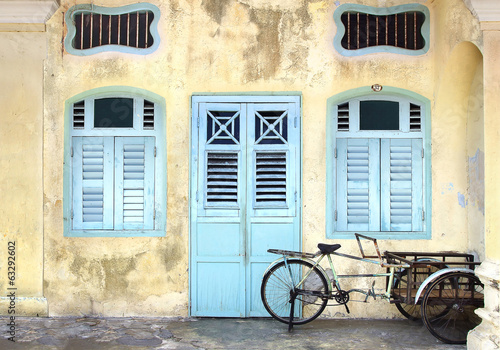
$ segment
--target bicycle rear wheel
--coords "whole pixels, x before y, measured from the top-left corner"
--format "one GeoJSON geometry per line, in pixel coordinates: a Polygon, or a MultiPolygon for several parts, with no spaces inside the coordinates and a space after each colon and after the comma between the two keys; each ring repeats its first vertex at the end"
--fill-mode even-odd
{"type": "Polygon", "coordinates": [[[444,275],[433,282],[424,295],[422,304],[423,320],[429,331],[437,338],[446,343],[455,344],[465,344],[468,332],[477,326],[481,321],[480,317],[473,311],[484,306],[484,298],[483,285],[477,277],[468,273],[456,272],[444,275]],[[434,315],[437,307],[443,311],[437,316],[434,315]]]}
{"type": "Polygon", "coordinates": [[[261,296],[263,304],[272,317],[283,323],[289,324],[292,295],[294,288],[297,293],[294,302],[294,313],[292,324],[297,325],[304,324],[313,320],[321,314],[327,305],[328,287],[326,279],[319,269],[315,268],[308,261],[298,260],[287,260],[287,267],[284,261],[276,264],[264,275],[261,287],[261,296]],[[311,272],[302,285],[298,285],[303,278],[311,269],[311,272]]]}

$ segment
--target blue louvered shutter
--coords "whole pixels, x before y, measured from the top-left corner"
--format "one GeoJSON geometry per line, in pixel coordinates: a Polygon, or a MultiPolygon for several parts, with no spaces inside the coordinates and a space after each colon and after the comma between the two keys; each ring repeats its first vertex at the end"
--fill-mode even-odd
{"type": "Polygon", "coordinates": [[[199,146],[199,187],[196,195],[198,199],[199,211],[200,216],[239,216],[241,196],[240,189],[243,187],[241,181],[245,180],[241,177],[242,154],[241,150],[246,142],[245,110],[240,103],[201,103],[199,112],[198,127],[200,141],[199,146]]]}
{"type": "Polygon", "coordinates": [[[337,139],[336,156],[336,231],[380,231],[380,139],[341,139],[337,139]]]}
{"type": "Polygon", "coordinates": [[[113,165],[114,143],[113,137],[73,137],[72,162],[72,198],[73,206],[72,210],[73,222],[73,229],[113,229],[113,165]]]}
{"type": "Polygon", "coordinates": [[[252,156],[248,158],[249,180],[248,197],[252,198],[254,215],[259,216],[267,216],[271,215],[284,217],[295,215],[295,204],[296,192],[298,187],[296,170],[297,158],[297,148],[299,136],[299,126],[295,103],[259,103],[248,105],[248,125],[247,129],[249,134],[251,151],[252,156]]]}
{"type": "Polygon", "coordinates": [[[382,185],[381,194],[381,213],[382,231],[400,231],[417,232],[423,230],[423,164],[422,139],[381,139],[381,181],[382,185]]]}
{"type": "Polygon", "coordinates": [[[155,137],[115,137],[115,230],[149,229],[154,229],[155,203],[155,187],[154,183],[155,165],[154,153],[155,145],[155,137]]]}

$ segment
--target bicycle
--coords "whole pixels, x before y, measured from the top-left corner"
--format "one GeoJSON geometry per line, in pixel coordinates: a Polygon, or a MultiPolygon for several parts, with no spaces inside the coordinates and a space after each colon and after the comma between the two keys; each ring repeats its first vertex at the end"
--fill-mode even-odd
{"type": "Polygon", "coordinates": [[[319,251],[315,254],[275,249],[269,249],[268,252],[283,256],[271,264],[264,274],[261,287],[261,297],[264,306],[271,316],[280,322],[287,323],[290,332],[294,325],[301,325],[312,321],[321,315],[329,301],[334,301],[337,306],[343,305],[349,314],[348,304],[351,293],[356,292],[365,295],[364,303],[371,297],[384,299],[397,305],[402,314],[410,319],[421,317],[429,330],[436,338],[448,343],[465,343],[467,332],[481,322],[473,317],[475,308],[482,307],[484,298],[481,281],[474,275],[473,268],[477,263],[470,254],[448,253],[406,253],[386,252],[381,255],[376,239],[358,234],[354,234],[361,252],[361,257],[340,253],[341,244],[318,244],[319,251]],[[387,270],[383,273],[367,274],[337,275],[331,255],[379,265],[387,270]],[[366,278],[368,277],[386,277],[386,287],[384,293],[376,293],[373,282],[371,288],[343,290],[339,279],[348,278],[366,278]],[[377,255],[365,255],[360,238],[373,242],[377,255]],[[326,256],[332,273],[331,279],[320,264],[326,256]],[[467,322],[455,322],[458,315],[467,322]],[[454,322],[450,323],[449,317],[455,317],[454,322]]]}

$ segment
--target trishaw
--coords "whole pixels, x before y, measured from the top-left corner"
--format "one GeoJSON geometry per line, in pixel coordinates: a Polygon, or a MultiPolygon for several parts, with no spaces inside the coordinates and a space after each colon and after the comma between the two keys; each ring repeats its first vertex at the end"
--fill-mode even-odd
{"type": "Polygon", "coordinates": [[[364,303],[371,297],[380,297],[394,304],[404,316],[411,320],[421,319],[432,334],[443,342],[455,344],[462,344],[466,342],[467,333],[482,321],[473,311],[484,306],[483,283],[475,276],[474,269],[480,262],[474,261],[474,256],[470,254],[447,252],[432,253],[424,252],[399,252],[387,251],[381,254],[376,239],[355,233],[362,257],[339,253],[340,244],[318,244],[319,252],[310,253],[273,249],[267,251],[283,256],[270,264],[263,277],[261,288],[261,297],[266,310],[276,319],[287,324],[290,332],[294,326],[309,322],[317,318],[331,301],[330,305],[343,305],[349,313],[348,303],[351,299],[350,295],[355,292],[365,295],[364,303]],[[386,272],[372,274],[338,275],[331,256],[336,256],[380,265],[386,272]],[[373,285],[368,289],[356,289],[342,290],[340,281],[345,278],[368,278],[371,277],[386,277],[385,293],[376,293],[373,285]],[[376,255],[366,255],[361,240],[367,240],[373,242],[376,255]],[[331,272],[331,277],[320,264],[326,256],[331,272]]]}

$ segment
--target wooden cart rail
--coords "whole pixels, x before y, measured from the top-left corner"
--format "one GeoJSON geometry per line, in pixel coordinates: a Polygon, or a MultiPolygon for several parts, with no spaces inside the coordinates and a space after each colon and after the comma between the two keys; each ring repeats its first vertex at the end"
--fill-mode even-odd
{"type": "Polygon", "coordinates": [[[436,266],[440,266],[444,265],[449,267],[452,266],[466,266],[473,270],[475,266],[480,264],[481,262],[474,261],[474,255],[465,253],[449,252],[436,252],[432,253],[426,252],[391,252],[387,251],[383,254],[389,263],[405,263],[413,267],[425,265],[436,266]]]}

